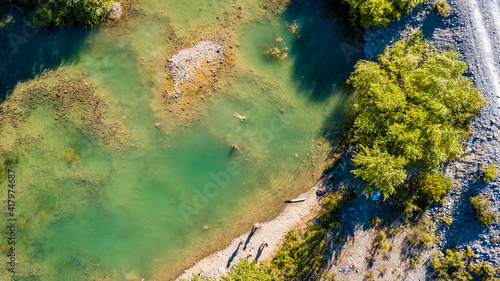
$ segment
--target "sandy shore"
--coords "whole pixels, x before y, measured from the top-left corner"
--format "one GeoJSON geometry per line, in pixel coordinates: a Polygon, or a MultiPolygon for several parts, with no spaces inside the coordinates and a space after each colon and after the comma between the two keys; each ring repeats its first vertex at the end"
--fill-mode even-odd
{"type": "Polygon", "coordinates": [[[231,244],[227,247],[195,263],[195,265],[188,269],[180,276],[175,280],[181,280],[185,278],[189,278],[194,274],[199,274],[211,278],[217,278],[226,273],[242,258],[246,258],[249,252],[253,249],[253,255],[250,259],[259,261],[269,260],[279,248],[288,232],[294,227],[313,218],[315,211],[319,209],[320,205],[320,201],[315,191],[323,187],[323,181],[320,181],[308,191],[298,196],[297,198],[306,198],[304,202],[289,204],[281,214],[272,221],[261,223],[261,227],[250,237],[251,230],[232,240],[231,244]],[[265,238],[269,245],[259,254],[258,250],[265,238]],[[240,239],[244,239],[245,243],[240,245],[240,239]]]}

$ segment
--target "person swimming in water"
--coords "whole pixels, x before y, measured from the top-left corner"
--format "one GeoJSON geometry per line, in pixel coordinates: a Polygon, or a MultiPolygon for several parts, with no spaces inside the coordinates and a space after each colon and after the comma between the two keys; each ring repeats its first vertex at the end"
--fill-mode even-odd
{"type": "Polygon", "coordinates": [[[236,144],[232,144],[232,149],[235,149],[240,150],[240,149],[236,144]]]}
{"type": "Polygon", "coordinates": [[[246,117],[245,116],[241,116],[239,113],[235,112],[233,115],[238,118],[242,121],[244,121],[246,117]]]}

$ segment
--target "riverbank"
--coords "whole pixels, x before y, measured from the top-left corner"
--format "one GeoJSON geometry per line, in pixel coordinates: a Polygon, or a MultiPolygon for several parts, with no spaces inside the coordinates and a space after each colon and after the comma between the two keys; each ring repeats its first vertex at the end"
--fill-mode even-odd
{"type": "Polygon", "coordinates": [[[259,262],[271,259],[279,248],[288,232],[293,228],[301,225],[311,220],[319,209],[321,200],[316,194],[316,190],[324,188],[323,179],[306,192],[296,198],[305,198],[305,202],[294,203],[290,203],[280,215],[271,221],[260,223],[261,227],[253,234],[249,231],[232,240],[229,246],[197,262],[175,280],[188,279],[194,275],[202,275],[209,278],[218,278],[229,271],[230,267],[238,263],[240,259],[247,257],[251,260],[255,260],[259,262]],[[258,250],[261,246],[265,239],[268,244],[259,254],[258,250]],[[248,253],[252,253],[251,257],[248,257],[248,253]],[[245,243],[239,244],[242,239],[245,243]]]}

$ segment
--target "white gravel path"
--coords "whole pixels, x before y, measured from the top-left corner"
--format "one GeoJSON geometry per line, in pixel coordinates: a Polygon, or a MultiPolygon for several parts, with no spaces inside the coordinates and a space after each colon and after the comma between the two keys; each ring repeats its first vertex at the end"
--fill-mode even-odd
{"type": "Polygon", "coordinates": [[[500,107],[500,91],[499,66],[500,62],[498,56],[498,51],[496,56],[495,53],[495,48],[499,45],[500,33],[500,14],[498,6],[500,2],[499,1],[485,0],[487,1],[482,0],[481,7],[477,0],[469,0],[469,9],[471,18],[474,37],[478,49],[478,53],[484,55],[483,60],[484,60],[485,74],[491,79],[490,83],[496,96],[497,106],[500,107]],[[489,30],[485,24],[485,19],[489,26],[493,25],[497,31],[489,30]]]}

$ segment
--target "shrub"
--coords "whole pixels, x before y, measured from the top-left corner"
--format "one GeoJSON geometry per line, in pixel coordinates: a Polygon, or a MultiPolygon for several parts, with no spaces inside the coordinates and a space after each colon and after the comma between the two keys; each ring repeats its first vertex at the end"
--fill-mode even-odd
{"type": "Polygon", "coordinates": [[[52,25],[61,26],[67,26],[75,24],[92,25],[97,24],[104,20],[107,14],[113,6],[113,1],[107,0],[81,0],[75,1],[55,0],[10,0],[14,3],[33,10],[31,21],[35,27],[44,27],[52,25]]]}
{"type": "Polygon", "coordinates": [[[421,211],[423,210],[413,202],[413,199],[408,199],[403,202],[403,208],[404,206],[403,213],[403,218],[404,216],[405,220],[409,220],[412,218],[421,211]]]}
{"type": "Polygon", "coordinates": [[[438,173],[434,174],[422,176],[416,181],[416,187],[419,198],[425,204],[429,204],[431,200],[438,202],[442,202],[442,197],[447,194],[452,190],[453,185],[449,177],[442,173],[438,173]]]}
{"type": "Polygon", "coordinates": [[[381,220],[378,216],[374,216],[370,222],[370,225],[375,227],[380,225],[382,221],[381,220]]]}
{"type": "Polygon", "coordinates": [[[437,216],[437,218],[441,220],[441,221],[447,225],[451,225],[453,222],[453,220],[451,216],[445,217],[441,216],[437,216]]]}
{"type": "Polygon", "coordinates": [[[495,180],[497,177],[499,171],[496,165],[492,164],[485,166],[487,165],[482,164],[482,168],[484,171],[484,173],[483,180],[487,182],[490,181],[495,180]]]}
{"type": "Polygon", "coordinates": [[[488,262],[480,262],[480,263],[470,266],[470,272],[471,270],[473,276],[477,277],[477,279],[482,280],[497,280],[500,276],[500,269],[496,266],[494,266],[488,262]]]}
{"type": "Polygon", "coordinates": [[[392,237],[399,233],[399,231],[397,227],[392,227],[388,229],[388,234],[391,238],[392,237]]]}
{"type": "Polygon", "coordinates": [[[326,235],[326,231],[317,225],[314,225],[306,230],[300,230],[294,229],[287,234],[284,244],[279,250],[275,258],[272,263],[280,270],[282,276],[287,280],[293,279],[294,277],[300,280],[305,280],[309,279],[313,276],[320,275],[323,271],[327,262],[326,253],[329,244],[325,241],[326,235]]]}
{"type": "Polygon", "coordinates": [[[470,248],[463,250],[453,250],[447,249],[441,256],[433,255],[431,263],[432,269],[436,279],[441,280],[497,280],[500,275],[500,271],[498,267],[493,265],[488,262],[482,262],[474,264],[475,260],[475,256],[470,248]]]}
{"type": "MultiPolygon", "coordinates": [[[[285,280],[279,275],[279,271],[271,265],[266,264],[262,264],[258,266],[255,261],[249,262],[248,259],[241,259],[232,269],[227,275],[222,275],[220,279],[227,281],[241,281],[252,280],[275,281],[280,281],[285,280]]],[[[202,275],[201,276],[194,274],[189,280],[194,281],[214,281],[218,279],[208,278],[202,275]]]]}
{"type": "Polygon", "coordinates": [[[386,27],[392,20],[400,17],[426,0],[342,0],[350,6],[350,10],[349,13],[351,17],[351,22],[358,23],[364,27],[373,26],[386,27]]]}
{"type": "Polygon", "coordinates": [[[418,219],[419,215],[421,215],[423,211],[427,209],[433,201],[442,202],[443,200],[443,196],[450,192],[453,188],[453,184],[448,176],[442,173],[434,173],[422,173],[416,176],[410,185],[404,185],[397,188],[396,204],[402,208],[403,217],[406,220],[411,220],[418,219]]]}
{"type": "Polygon", "coordinates": [[[490,208],[490,200],[491,196],[488,194],[480,194],[470,198],[470,203],[480,224],[484,225],[488,225],[494,222],[498,219],[498,217],[496,213],[491,211],[490,208]]]}
{"type": "Polygon", "coordinates": [[[332,226],[336,225],[333,223],[335,222],[337,218],[338,212],[342,206],[343,202],[342,198],[339,192],[326,197],[323,201],[323,205],[321,210],[320,213],[319,218],[322,223],[326,225],[332,226]]]}
{"type": "Polygon", "coordinates": [[[468,249],[464,251],[453,251],[449,249],[446,249],[444,256],[440,257],[434,256],[431,262],[432,268],[434,272],[436,278],[440,280],[463,280],[472,279],[469,266],[475,257],[471,249],[468,249]]]}
{"type": "Polygon", "coordinates": [[[395,43],[392,48],[387,48],[376,62],[362,60],[357,63],[354,71],[348,81],[356,90],[354,107],[357,112],[352,131],[352,140],[363,148],[354,157],[354,161],[362,167],[352,172],[357,176],[367,180],[369,188],[381,190],[386,197],[394,192],[394,187],[403,183],[410,168],[426,174],[436,170],[444,162],[455,159],[462,154],[462,141],[469,133],[468,120],[477,113],[486,103],[481,97],[479,90],[472,85],[471,81],[462,76],[467,67],[466,63],[458,61],[458,54],[452,50],[439,53],[422,38],[421,33],[417,32],[408,38],[395,43]]]}
{"type": "Polygon", "coordinates": [[[331,228],[336,228],[340,225],[338,216],[341,209],[345,204],[353,200],[355,196],[354,190],[350,189],[345,190],[331,194],[325,197],[323,201],[323,205],[319,215],[319,221],[325,226],[331,228]]]}
{"type": "Polygon", "coordinates": [[[436,0],[433,5],[435,10],[436,10],[439,15],[446,17],[450,14],[450,7],[447,1],[448,0],[436,0]]]}
{"type": "Polygon", "coordinates": [[[343,243],[347,240],[345,238],[341,236],[337,236],[335,239],[336,242],[341,243],[343,243]]]}
{"type": "Polygon", "coordinates": [[[438,238],[432,230],[434,226],[433,222],[429,221],[427,218],[423,218],[420,223],[416,225],[406,237],[409,242],[415,246],[429,249],[433,247],[438,239],[438,238]]]}
{"type": "Polygon", "coordinates": [[[373,245],[376,250],[384,253],[388,253],[387,252],[390,248],[389,244],[388,243],[386,234],[382,231],[380,231],[377,235],[376,237],[373,245]]]}
{"type": "Polygon", "coordinates": [[[410,262],[410,267],[414,269],[416,269],[421,262],[421,258],[419,257],[415,257],[411,259],[410,262]]]}
{"type": "Polygon", "coordinates": [[[280,281],[284,279],[279,275],[279,271],[275,267],[263,264],[258,267],[255,261],[250,262],[246,259],[241,259],[239,263],[234,266],[227,276],[222,276],[222,280],[229,281],[244,281],[251,280],[274,281],[280,281]]]}
{"type": "Polygon", "coordinates": [[[183,279],[180,281],[185,281],[189,280],[190,281],[214,281],[217,279],[211,279],[207,277],[201,275],[197,275],[193,273],[192,277],[189,279],[183,279]]]}

